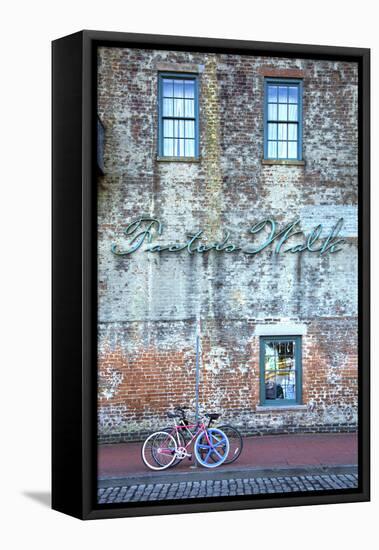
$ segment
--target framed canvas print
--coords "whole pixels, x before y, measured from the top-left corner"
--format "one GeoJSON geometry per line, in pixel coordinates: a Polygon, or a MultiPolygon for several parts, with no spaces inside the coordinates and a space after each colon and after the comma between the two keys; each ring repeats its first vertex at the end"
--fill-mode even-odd
{"type": "Polygon", "coordinates": [[[369,52],[364,49],[84,31],[53,42],[53,508],[83,519],[311,504],[365,501],[369,498],[369,52]]]}

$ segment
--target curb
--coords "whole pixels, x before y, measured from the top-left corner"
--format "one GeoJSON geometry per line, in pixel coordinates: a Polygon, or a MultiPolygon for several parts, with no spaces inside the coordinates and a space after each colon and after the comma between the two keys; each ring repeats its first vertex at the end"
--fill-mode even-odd
{"type": "Polygon", "coordinates": [[[221,469],[209,472],[202,468],[200,472],[196,471],[190,471],[174,473],[156,473],[140,474],[129,477],[121,477],[104,478],[98,479],[98,488],[137,485],[141,484],[164,483],[177,483],[193,481],[210,480],[219,480],[243,478],[271,478],[289,476],[318,475],[358,473],[358,466],[354,464],[352,465],[321,465],[268,468],[259,468],[221,469]]]}

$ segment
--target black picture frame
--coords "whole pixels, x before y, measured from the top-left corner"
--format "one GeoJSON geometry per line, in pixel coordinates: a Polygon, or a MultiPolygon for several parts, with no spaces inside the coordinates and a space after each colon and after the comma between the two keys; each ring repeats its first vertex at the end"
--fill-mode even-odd
{"type": "Polygon", "coordinates": [[[52,68],[53,120],[52,129],[53,231],[52,270],[53,283],[52,340],[52,509],[83,519],[90,519],[227,510],[367,501],[370,497],[370,199],[370,49],[322,46],[108,32],[85,30],[54,41],[52,45],[52,68]],[[96,177],[97,173],[96,108],[96,50],[99,45],[261,55],[356,61],[359,67],[359,237],[358,241],[359,279],[359,488],[352,490],[315,492],[281,496],[241,497],[214,500],[144,503],[129,505],[98,505],[96,499],[96,295],[96,177]]]}

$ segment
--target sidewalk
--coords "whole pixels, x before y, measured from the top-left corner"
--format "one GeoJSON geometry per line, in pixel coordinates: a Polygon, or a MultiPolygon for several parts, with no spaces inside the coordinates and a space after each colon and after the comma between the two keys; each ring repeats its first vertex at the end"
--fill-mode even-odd
{"type": "Polygon", "coordinates": [[[332,474],[334,473],[323,474],[281,476],[261,477],[236,477],[216,480],[210,479],[197,480],[192,477],[183,481],[178,480],[157,482],[141,483],[137,481],[134,485],[121,484],[98,486],[98,503],[103,504],[109,504],[189,499],[220,498],[240,496],[271,495],[277,493],[281,494],[285,493],[314,492],[337,490],[354,491],[358,486],[358,473],[332,474]]]}
{"type": "MultiPolygon", "coordinates": [[[[306,434],[245,437],[243,450],[238,460],[233,464],[216,468],[213,472],[222,477],[244,473],[244,478],[250,470],[250,475],[254,475],[254,471],[265,471],[278,469],[282,472],[302,469],[318,471],[332,469],[338,467],[345,467],[356,466],[358,461],[357,452],[357,435],[350,433],[344,434],[306,434]]],[[[99,480],[152,477],[156,482],[162,474],[148,469],[142,461],[141,454],[142,442],[136,443],[111,444],[99,446],[98,455],[98,476],[99,480]]],[[[182,478],[201,473],[203,477],[211,473],[205,468],[193,468],[194,462],[185,458],[179,465],[164,471],[165,476],[169,475],[182,478]]]]}

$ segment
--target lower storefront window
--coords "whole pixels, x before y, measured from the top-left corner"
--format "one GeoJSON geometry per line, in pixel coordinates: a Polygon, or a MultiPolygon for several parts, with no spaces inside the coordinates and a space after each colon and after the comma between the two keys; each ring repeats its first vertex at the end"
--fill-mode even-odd
{"type": "Polygon", "coordinates": [[[278,405],[301,404],[301,336],[287,337],[282,337],[261,337],[260,346],[260,365],[261,387],[261,404],[268,405],[278,405]]]}

